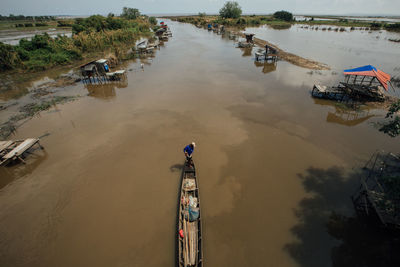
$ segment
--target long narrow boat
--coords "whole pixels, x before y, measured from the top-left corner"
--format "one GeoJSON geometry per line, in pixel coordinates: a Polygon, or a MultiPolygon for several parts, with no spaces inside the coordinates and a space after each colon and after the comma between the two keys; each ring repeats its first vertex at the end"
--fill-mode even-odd
{"type": "Polygon", "coordinates": [[[179,267],[203,267],[202,235],[199,190],[195,167],[193,162],[191,167],[185,163],[183,168],[182,175],[181,189],[180,193],[178,213],[178,261],[179,267]]]}

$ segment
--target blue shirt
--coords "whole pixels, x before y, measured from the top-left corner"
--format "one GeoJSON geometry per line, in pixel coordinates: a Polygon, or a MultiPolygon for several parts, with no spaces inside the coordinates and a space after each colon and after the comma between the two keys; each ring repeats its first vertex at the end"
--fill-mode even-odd
{"type": "Polygon", "coordinates": [[[108,72],[109,72],[109,67],[105,62],[104,67],[105,71],[108,72]]]}
{"type": "Polygon", "coordinates": [[[193,152],[194,150],[194,148],[193,148],[189,145],[187,145],[184,149],[183,151],[188,153],[188,154],[190,157],[193,152]]]}

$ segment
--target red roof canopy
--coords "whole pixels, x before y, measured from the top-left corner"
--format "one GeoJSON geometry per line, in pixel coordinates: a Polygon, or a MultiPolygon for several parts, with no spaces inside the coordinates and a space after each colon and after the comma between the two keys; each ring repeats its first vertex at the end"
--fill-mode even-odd
{"type": "Polygon", "coordinates": [[[359,67],[357,68],[344,70],[344,75],[354,75],[367,76],[376,77],[380,83],[385,89],[387,92],[388,88],[388,82],[390,81],[391,77],[390,75],[382,71],[375,68],[374,66],[370,65],[365,65],[367,66],[359,67]]]}

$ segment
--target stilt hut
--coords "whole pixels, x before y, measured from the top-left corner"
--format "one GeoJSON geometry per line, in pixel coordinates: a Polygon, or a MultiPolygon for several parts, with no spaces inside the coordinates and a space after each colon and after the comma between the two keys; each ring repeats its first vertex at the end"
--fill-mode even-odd
{"type": "Polygon", "coordinates": [[[274,62],[277,61],[278,55],[278,50],[273,47],[269,45],[265,45],[265,51],[263,51],[261,50],[255,53],[255,57],[256,61],[258,61],[262,59],[266,61],[270,60],[274,62]]]}
{"type": "Polygon", "coordinates": [[[366,164],[364,168],[364,173],[360,179],[361,184],[356,193],[351,197],[356,211],[359,216],[367,217],[379,221],[383,227],[400,230],[400,158],[392,153],[382,153],[376,152],[366,164]]]}
{"type": "Polygon", "coordinates": [[[249,33],[244,33],[246,40],[247,43],[253,43],[253,38],[255,34],[249,33]]]}
{"type": "Polygon", "coordinates": [[[385,97],[385,93],[384,90],[388,92],[388,85],[390,82],[390,75],[382,71],[377,69],[371,65],[366,65],[366,66],[350,69],[344,70],[345,81],[340,83],[344,88],[342,89],[352,98],[364,98],[373,100],[384,101],[385,97]]]}
{"type": "Polygon", "coordinates": [[[166,29],[165,28],[161,28],[159,29],[155,32],[156,36],[161,37],[162,36],[165,31],[166,33],[166,29]]]}
{"type": "Polygon", "coordinates": [[[267,74],[276,70],[277,66],[277,62],[276,61],[274,62],[258,61],[254,61],[254,65],[257,67],[262,67],[262,73],[267,74]]]}
{"type": "Polygon", "coordinates": [[[245,48],[252,47],[254,46],[253,37],[256,34],[248,33],[244,33],[246,41],[239,41],[238,43],[238,47],[241,48],[245,48]]]}
{"type": "Polygon", "coordinates": [[[344,70],[345,80],[335,87],[329,87],[317,85],[314,85],[312,92],[312,96],[322,98],[338,100],[344,100],[359,101],[363,102],[368,101],[378,101],[383,102],[386,98],[386,92],[388,89],[390,82],[390,75],[370,65],[367,65],[362,67],[344,70]]]}
{"type": "Polygon", "coordinates": [[[112,72],[110,69],[107,59],[98,59],[100,60],[92,61],[90,62],[80,66],[81,73],[83,82],[97,82],[102,83],[107,81],[120,80],[125,78],[126,72],[125,70],[119,70],[112,72]]]}

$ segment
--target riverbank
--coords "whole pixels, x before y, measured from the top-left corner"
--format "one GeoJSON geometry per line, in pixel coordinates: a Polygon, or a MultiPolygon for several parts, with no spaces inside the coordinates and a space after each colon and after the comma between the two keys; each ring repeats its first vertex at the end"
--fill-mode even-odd
{"type": "MultiPolygon", "coordinates": [[[[59,66],[54,69],[31,73],[15,73],[1,74],[0,85],[0,110],[2,113],[0,119],[0,140],[4,140],[14,133],[17,129],[42,111],[45,111],[64,103],[76,100],[80,98],[91,94],[96,95],[96,88],[96,84],[87,84],[81,82],[80,70],[76,66],[101,58],[107,58],[109,67],[113,70],[125,68],[132,62],[139,58],[145,65],[149,58],[155,57],[155,52],[150,55],[139,55],[131,51],[126,52],[129,47],[124,47],[122,56],[118,60],[115,54],[104,51],[100,53],[91,53],[89,57],[65,66],[59,66]],[[82,83],[88,91],[83,93],[81,89],[76,90],[77,87],[81,87],[82,83]]],[[[105,83],[104,87],[108,86],[107,84],[118,87],[124,83],[117,81],[105,83]]],[[[133,71],[133,69],[126,69],[126,71],[133,71]]]]}
{"type": "Polygon", "coordinates": [[[155,26],[154,21],[147,17],[139,17],[135,19],[128,19],[116,17],[104,17],[99,15],[95,15],[90,17],[82,19],[76,19],[72,25],[72,30],[73,34],[71,37],[65,36],[59,36],[52,38],[46,33],[39,35],[35,35],[31,40],[21,39],[18,45],[14,46],[0,43],[0,71],[40,71],[51,68],[55,66],[68,64],[89,56],[93,53],[107,50],[111,51],[118,57],[122,54],[121,50],[127,45],[133,46],[135,41],[142,37],[151,37],[151,28],[155,26]]]}
{"type": "MultiPolygon", "coordinates": [[[[83,63],[100,58],[112,59],[111,62],[116,63],[138,57],[132,50],[136,41],[142,38],[150,38],[152,34],[151,29],[154,25],[154,21],[146,17],[142,17],[135,19],[128,19],[113,17],[105,17],[97,15],[82,19],[76,19],[72,25],[73,36],[58,36],[53,38],[47,33],[36,35],[30,40],[23,39],[15,46],[0,43],[0,86],[0,110],[7,114],[0,121],[0,139],[5,139],[27,120],[39,113],[56,105],[74,100],[81,96],[62,90],[76,84],[81,79],[75,68],[83,63]],[[42,75],[45,79],[41,80],[42,75]]],[[[110,64],[113,69],[116,64],[110,64]]]]}

